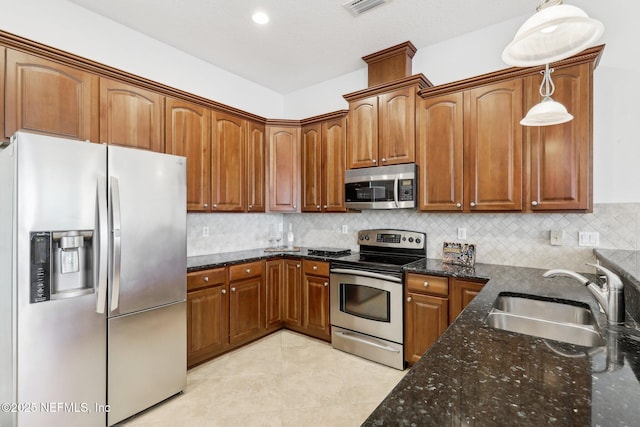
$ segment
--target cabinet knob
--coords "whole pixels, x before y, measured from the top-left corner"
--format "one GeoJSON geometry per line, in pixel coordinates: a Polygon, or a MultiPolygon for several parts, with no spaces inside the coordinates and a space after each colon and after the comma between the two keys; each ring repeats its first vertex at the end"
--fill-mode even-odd
{"type": "Polygon", "coordinates": [[[328,287],[329,283],[327,282],[325,282],[323,283],[324,287],[328,287]]]}
{"type": "Polygon", "coordinates": [[[203,207],[207,208],[209,205],[205,203],[203,206],[203,207]]]}
{"type": "Polygon", "coordinates": [[[382,162],[386,162],[386,158],[382,158],[381,160],[382,162]]]}
{"type": "Polygon", "coordinates": [[[302,265],[298,264],[297,263],[296,268],[300,268],[301,266],[302,265]]]}
{"type": "Polygon", "coordinates": [[[475,202],[471,202],[470,205],[471,207],[475,207],[476,205],[476,203],[475,202]]]}
{"type": "Polygon", "coordinates": [[[459,208],[463,207],[462,206],[462,203],[456,203],[456,207],[459,208]]]}
{"type": "Polygon", "coordinates": [[[232,292],[236,292],[236,288],[234,287],[232,287],[231,290],[232,292]]]}
{"type": "Polygon", "coordinates": [[[251,269],[248,268],[244,271],[248,274],[252,273],[251,272],[251,269]]]}
{"type": "Polygon", "coordinates": [[[316,207],[319,211],[321,207],[320,206],[320,205],[317,205],[316,207]]]}
{"type": "Polygon", "coordinates": [[[222,289],[221,292],[221,294],[226,294],[226,289],[222,289]]]}
{"type": "Polygon", "coordinates": [[[204,282],[208,282],[209,280],[208,276],[206,276],[203,278],[204,282]]]}
{"type": "Polygon", "coordinates": [[[253,207],[253,205],[249,205],[248,208],[250,211],[253,207]]]}
{"type": "Polygon", "coordinates": [[[407,297],[406,301],[409,302],[413,301],[412,300],[412,297],[407,297]]]}
{"type": "Polygon", "coordinates": [[[315,266],[312,266],[312,269],[315,271],[319,270],[318,269],[317,265],[313,265],[315,266]]]}
{"type": "Polygon", "coordinates": [[[425,288],[429,286],[429,282],[427,281],[426,280],[423,284],[423,285],[425,288]]]}
{"type": "Polygon", "coordinates": [[[217,209],[217,204],[213,204],[212,207],[212,208],[217,209]]]}
{"type": "Polygon", "coordinates": [[[372,163],[376,164],[374,163],[377,163],[377,159],[373,159],[372,162],[372,163]]]}
{"type": "Polygon", "coordinates": [[[323,207],[324,209],[328,209],[326,208],[329,206],[325,205],[323,207]]]}
{"type": "Polygon", "coordinates": [[[293,209],[297,209],[297,205],[294,204],[293,207],[293,209]]]}
{"type": "Polygon", "coordinates": [[[538,202],[536,201],[532,201],[531,204],[533,206],[537,206],[538,204],[538,202]]]}

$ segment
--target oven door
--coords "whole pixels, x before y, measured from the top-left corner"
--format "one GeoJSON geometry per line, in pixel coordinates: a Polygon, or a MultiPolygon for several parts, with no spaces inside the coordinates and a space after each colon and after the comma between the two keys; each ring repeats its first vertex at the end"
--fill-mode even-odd
{"type": "Polygon", "coordinates": [[[403,289],[401,279],[367,271],[342,269],[332,269],[330,276],[330,304],[331,324],[335,326],[366,334],[375,337],[401,344],[403,343],[403,289]]]}

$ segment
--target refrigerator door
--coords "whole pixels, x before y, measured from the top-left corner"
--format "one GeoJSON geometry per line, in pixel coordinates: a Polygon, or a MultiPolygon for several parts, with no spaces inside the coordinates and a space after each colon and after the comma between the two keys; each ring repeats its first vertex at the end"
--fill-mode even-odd
{"type": "Polygon", "coordinates": [[[73,141],[34,134],[18,133],[14,148],[17,159],[17,208],[14,212],[16,219],[16,272],[13,285],[15,315],[16,377],[17,403],[37,405],[17,413],[17,426],[101,426],[105,424],[106,382],[106,318],[97,310],[98,286],[100,275],[98,271],[99,247],[107,242],[98,242],[101,233],[98,197],[98,180],[106,175],[105,147],[87,142],[73,141]],[[49,251],[62,256],[63,262],[51,268],[50,275],[57,275],[58,281],[52,280],[50,299],[34,298],[32,264],[37,255],[33,255],[33,235],[40,232],[49,232],[53,243],[55,233],[60,233],[57,243],[60,248],[49,251]]]}
{"type": "Polygon", "coordinates": [[[110,426],[147,408],[183,390],[186,386],[186,301],[109,319],[108,335],[109,343],[108,372],[109,376],[108,399],[110,410],[108,417],[108,425],[110,426]]]}
{"type": "Polygon", "coordinates": [[[117,316],[185,300],[186,296],[186,158],[148,151],[115,146],[108,146],[109,193],[112,239],[110,270],[109,317],[117,316]]]}

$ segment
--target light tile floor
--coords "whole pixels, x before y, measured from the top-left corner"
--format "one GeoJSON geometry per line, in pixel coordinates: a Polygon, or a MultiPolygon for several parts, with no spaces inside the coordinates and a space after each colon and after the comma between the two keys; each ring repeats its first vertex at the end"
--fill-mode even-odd
{"type": "Polygon", "coordinates": [[[360,425],[406,373],[333,349],[330,344],[289,331],[280,331],[188,371],[186,391],[120,424],[129,427],[187,426],[191,427],[236,426],[300,427],[305,426],[351,427],[360,425]]]}

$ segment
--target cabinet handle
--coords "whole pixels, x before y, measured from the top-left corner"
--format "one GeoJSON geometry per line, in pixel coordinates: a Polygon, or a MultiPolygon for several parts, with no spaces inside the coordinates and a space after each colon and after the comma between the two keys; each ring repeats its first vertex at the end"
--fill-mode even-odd
{"type": "Polygon", "coordinates": [[[378,160],[374,159],[372,161],[374,164],[378,162],[376,161],[378,160]]]}
{"type": "Polygon", "coordinates": [[[213,204],[212,207],[215,209],[217,209],[217,204],[213,204]]]}
{"type": "Polygon", "coordinates": [[[407,297],[406,301],[409,302],[413,301],[412,300],[412,297],[407,297]]]}
{"type": "Polygon", "coordinates": [[[381,160],[382,162],[386,162],[386,158],[382,158],[381,160]]]}
{"type": "Polygon", "coordinates": [[[532,201],[531,204],[533,206],[537,206],[538,204],[538,202],[536,201],[532,201]]]}
{"type": "Polygon", "coordinates": [[[236,288],[234,287],[232,287],[231,290],[232,292],[236,292],[236,288]]]}
{"type": "Polygon", "coordinates": [[[326,208],[329,206],[325,205],[323,207],[324,209],[328,209],[326,208]]]}
{"type": "Polygon", "coordinates": [[[251,272],[251,269],[248,268],[244,271],[248,274],[252,273],[251,272]]]}
{"type": "Polygon", "coordinates": [[[294,204],[293,207],[293,209],[297,209],[297,205],[294,204]]]}
{"type": "Polygon", "coordinates": [[[209,280],[208,276],[206,276],[203,278],[204,282],[208,282],[209,280]]]}
{"type": "Polygon", "coordinates": [[[426,280],[423,284],[423,285],[425,288],[429,286],[429,282],[427,281],[426,280]]]}
{"type": "Polygon", "coordinates": [[[315,272],[316,271],[318,270],[318,267],[315,265],[313,265],[312,268],[315,272]]]}
{"type": "Polygon", "coordinates": [[[456,203],[456,207],[459,208],[463,207],[462,206],[462,204],[460,203],[456,203]]]}
{"type": "Polygon", "coordinates": [[[207,204],[202,205],[206,208],[210,205],[207,204]]]}
{"type": "Polygon", "coordinates": [[[325,282],[323,283],[324,287],[328,287],[329,283],[327,282],[325,282]]]}
{"type": "Polygon", "coordinates": [[[249,205],[248,208],[250,211],[253,207],[253,205],[249,205]]]}
{"type": "Polygon", "coordinates": [[[320,208],[320,205],[317,205],[317,209],[320,210],[321,206],[320,208]]]}
{"type": "Polygon", "coordinates": [[[221,294],[226,294],[226,289],[222,289],[221,292],[221,294]]]}
{"type": "Polygon", "coordinates": [[[471,207],[475,207],[476,205],[476,203],[475,202],[471,202],[470,205],[471,207]]]}
{"type": "Polygon", "coordinates": [[[300,268],[301,266],[302,265],[298,264],[297,263],[296,268],[300,268]]]}

